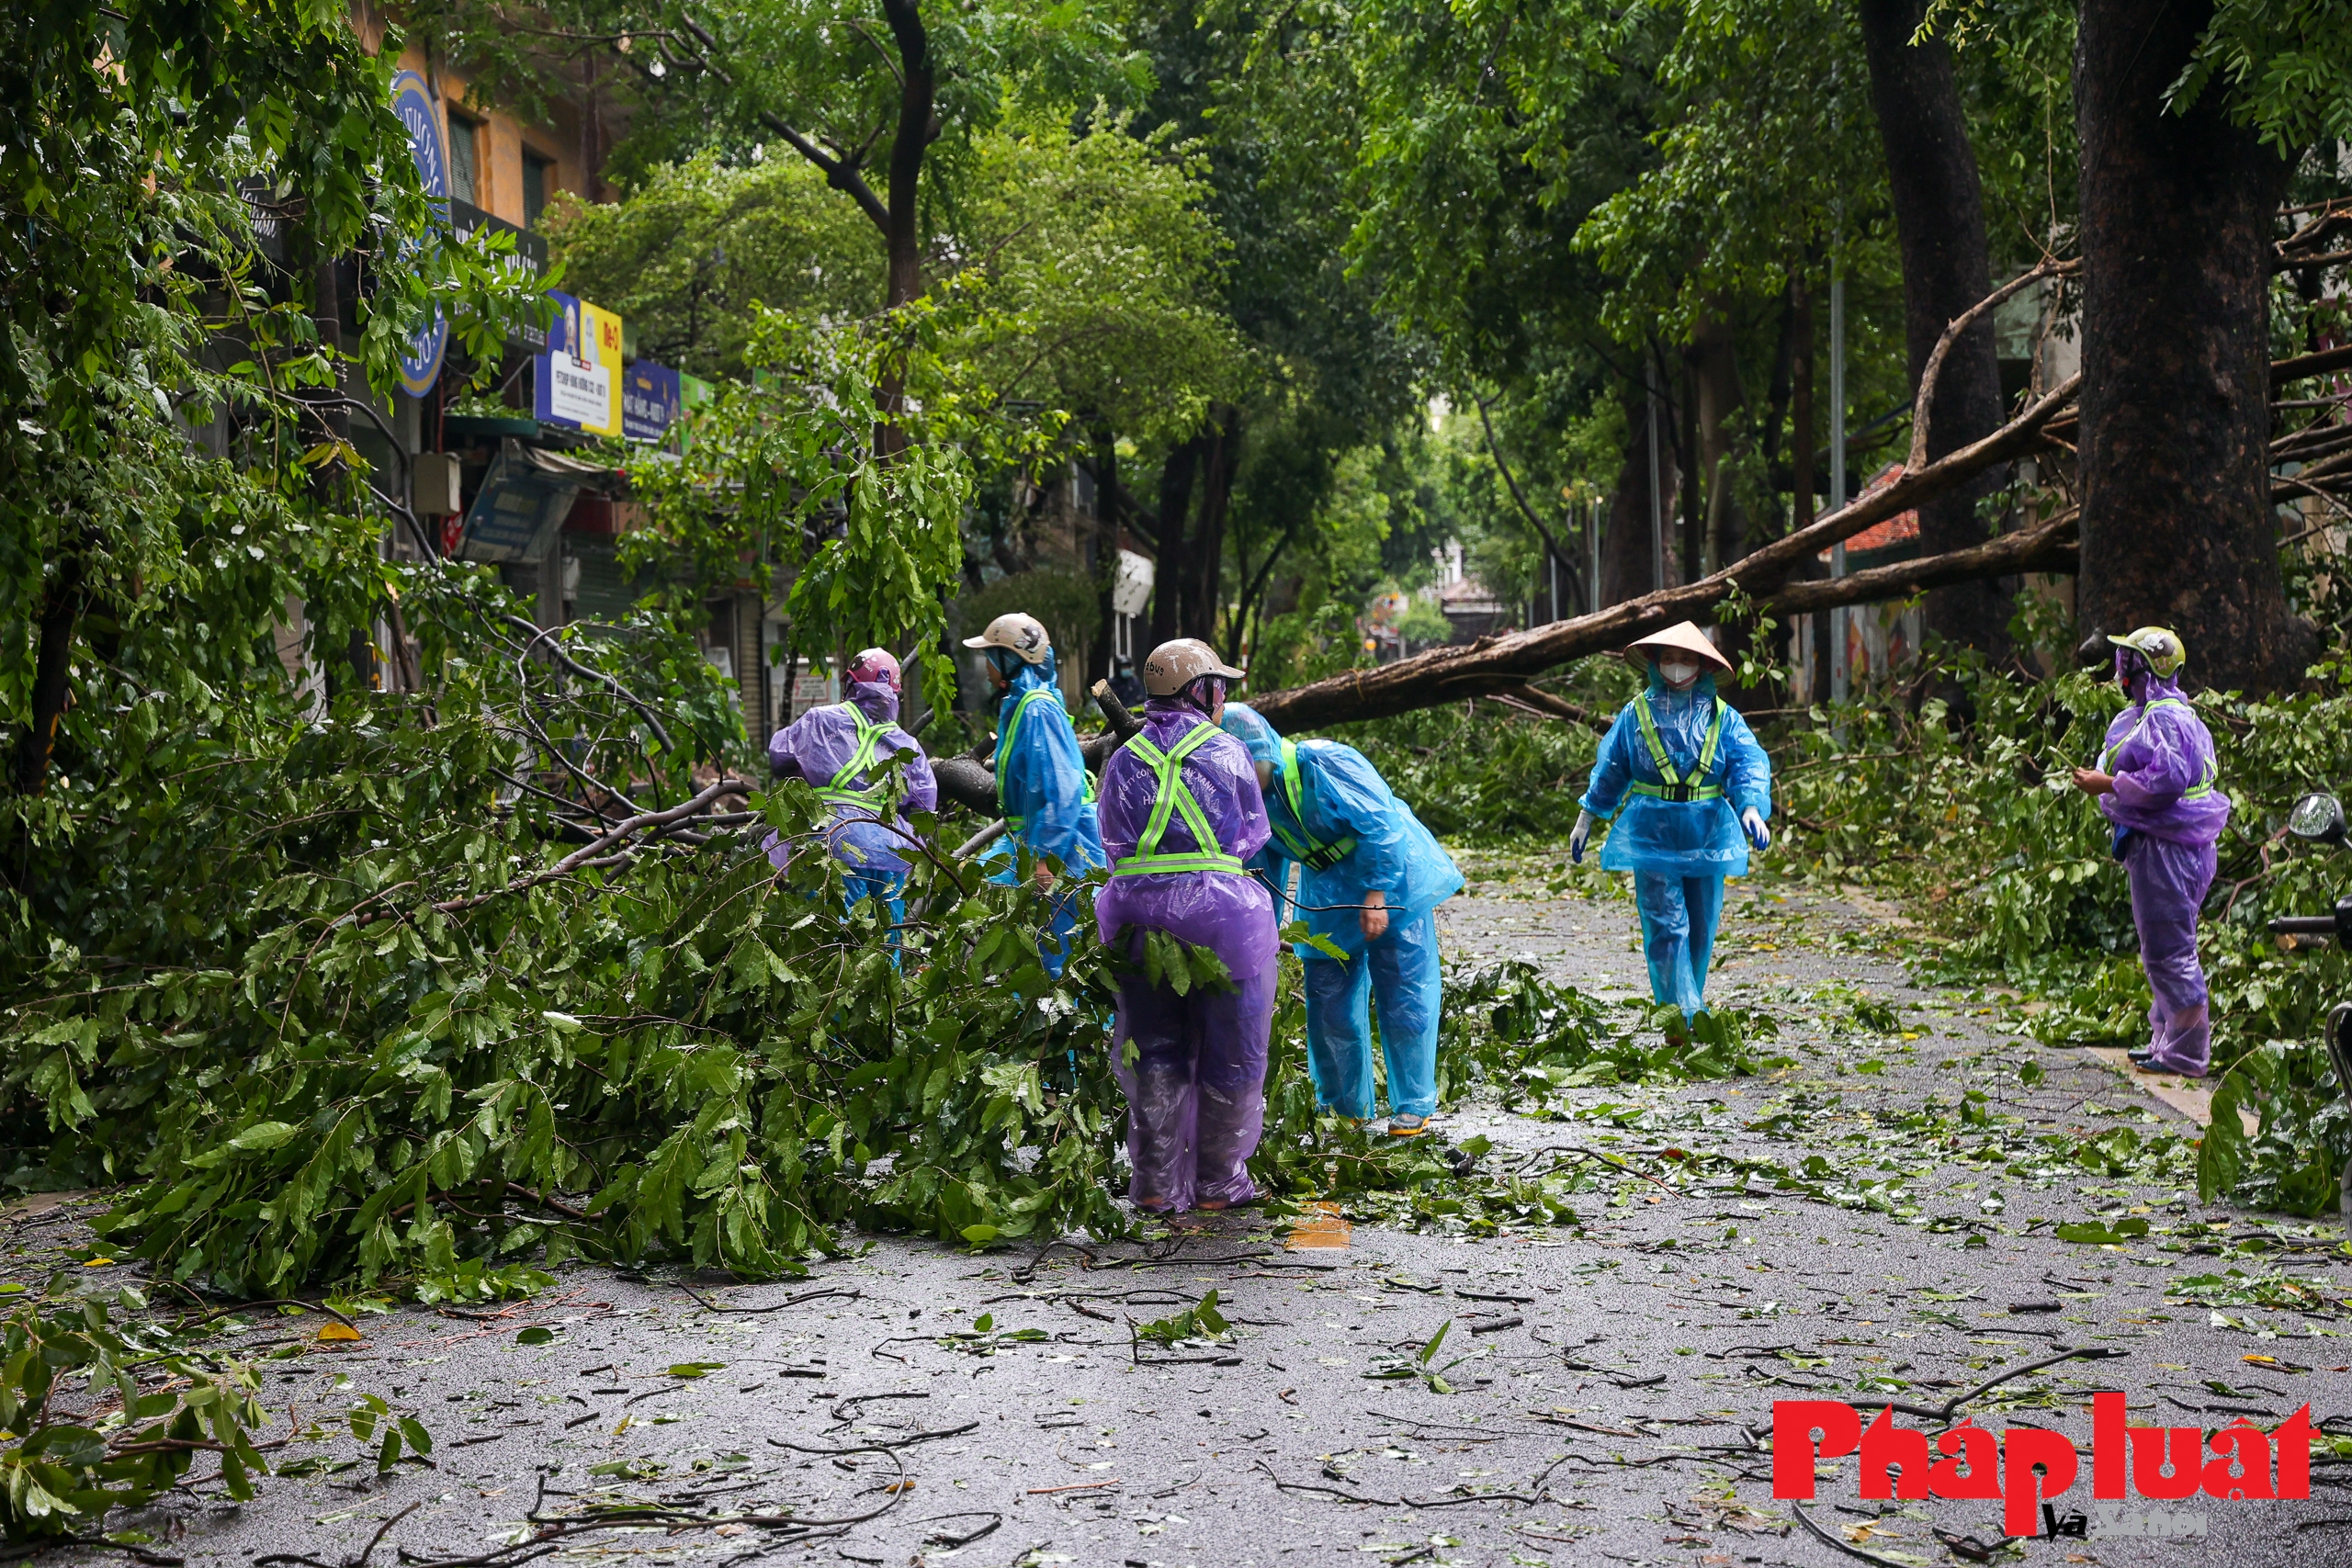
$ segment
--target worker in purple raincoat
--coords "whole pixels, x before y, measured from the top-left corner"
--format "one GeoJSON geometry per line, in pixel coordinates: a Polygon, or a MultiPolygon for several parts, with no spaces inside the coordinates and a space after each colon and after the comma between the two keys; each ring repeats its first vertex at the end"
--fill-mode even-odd
{"type": "Polygon", "coordinates": [[[2216,873],[2216,842],[2230,817],[2231,800],[2216,789],[2217,758],[2210,732],[2182,694],[2177,679],[2186,649],[2177,635],[2162,627],[2145,627],[2107,639],[2116,647],[2115,671],[2131,703],[2109,725],[2097,767],[2075,770],[2074,783],[2095,798],[2113,828],[2113,852],[2126,865],[2143,964],[2152,992],[2150,1045],[2131,1055],[2142,1068],[2203,1077],[2210,1066],[2211,1034],[2207,982],[2197,953],[2197,925],[2201,904],[2216,873]]]}
{"type": "Polygon", "coordinates": [[[1187,638],[1160,645],[1145,660],[1145,728],[1113,756],[1102,772],[1098,806],[1101,839],[1113,875],[1095,901],[1099,935],[1108,944],[1129,933],[1114,1040],[1115,1069],[1129,1103],[1128,1144],[1134,1203],[1150,1213],[1224,1209],[1258,1196],[1245,1168],[1262,1130],[1269,1038],[1277,982],[1277,931],[1270,892],[1245,869],[1271,834],[1262,796],[1247,748],[1217,728],[1227,682],[1240,677],[1202,641],[1187,638]],[[1185,996],[1145,978],[1139,963],[1145,928],[1215,951],[1237,984],[1232,991],[1194,986],[1185,996]]]}
{"type": "MultiPolygon", "coordinates": [[[[810,709],[771,739],[767,749],[772,775],[778,779],[800,778],[811,784],[830,809],[829,847],[846,871],[846,902],[852,908],[869,896],[885,901],[894,928],[903,921],[902,890],[910,866],[900,852],[913,842],[899,815],[936,810],[937,788],[929,761],[913,737],[897,725],[901,682],[899,662],[885,649],[872,649],[859,654],[848,666],[849,701],[810,709]],[[893,810],[886,784],[893,759],[910,751],[903,771],[903,791],[893,810]]],[[[772,834],[766,846],[770,859],[781,871],[787,863],[790,848],[772,834]]]]}

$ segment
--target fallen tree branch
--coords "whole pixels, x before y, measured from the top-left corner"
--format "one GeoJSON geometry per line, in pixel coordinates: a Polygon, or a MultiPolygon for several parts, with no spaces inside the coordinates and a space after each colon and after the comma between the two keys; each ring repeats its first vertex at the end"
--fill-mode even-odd
{"type": "Polygon", "coordinates": [[[1906,472],[1918,472],[1926,468],[1934,400],[1943,364],[1955,343],[1975,321],[2015,294],[2046,277],[2079,274],[2082,265],[2081,260],[2063,261],[2049,258],[1997,289],[1950,321],[1924,367],[1915,400],[1912,437],[1905,467],[1906,472]]]}
{"type": "Polygon", "coordinates": [[[2271,388],[2274,395],[2282,388],[2294,381],[2352,367],[2352,344],[2272,362],[2271,369],[2271,388]]]}
{"type": "Polygon", "coordinates": [[[1296,689],[1251,695],[1252,705],[1279,730],[1295,731],[1403,712],[1491,692],[1586,655],[1620,649],[1644,634],[1679,620],[1703,617],[1736,590],[1759,600],[1774,595],[1805,558],[1961,486],[1989,467],[2032,452],[2046,423],[2077,397],[2079,374],[2037,400],[1998,430],[1916,471],[1905,470],[1889,486],[1783,537],[1698,582],[1652,592],[1597,613],[1460,647],[1441,648],[1375,669],[1351,671],[1296,689]]]}
{"type": "Polygon", "coordinates": [[[1792,615],[1836,606],[1905,598],[1925,590],[1957,582],[2025,572],[2072,572],[2075,566],[2078,511],[2072,508],[2032,528],[2000,536],[1980,546],[1852,573],[1843,578],[1790,583],[1766,604],[1776,614],[1792,615]]]}

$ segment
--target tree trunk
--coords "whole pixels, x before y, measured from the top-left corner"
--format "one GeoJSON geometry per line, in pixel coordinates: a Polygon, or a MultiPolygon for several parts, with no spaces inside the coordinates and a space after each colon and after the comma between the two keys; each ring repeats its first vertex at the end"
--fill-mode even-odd
{"type": "MultiPolygon", "coordinates": [[[[923,158],[940,129],[935,113],[935,77],[918,0],[883,0],[883,9],[898,49],[900,102],[889,157],[883,235],[887,255],[886,309],[897,309],[917,299],[922,292],[919,192],[923,158]]],[[[909,441],[896,416],[903,407],[904,367],[893,355],[876,389],[884,417],[875,431],[875,450],[878,458],[890,461],[905,451],[909,441]]]]}
{"type": "MultiPolygon", "coordinates": [[[[344,344],[341,280],[336,258],[319,259],[313,270],[313,319],[321,347],[331,355],[341,355],[344,344]]],[[[368,627],[364,623],[350,629],[340,659],[354,690],[372,690],[376,680],[375,649],[368,627]]],[[[348,475],[343,463],[329,460],[311,468],[311,484],[313,495],[323,510],[338,507],[348,475]]],[[[346,444],[350,432],[350,415],[345,408],[332,404],[315,413],[330,441],[346,444]]],[[[314,648],[311,654],[325,665],[330,691],[340,688],[335,663],[325,660],[325,649],[314,648]]],[[[341,390],[338,368],[336,389],[341,390]]]]}
{"type": "MultiPolygon", "coordinates": [[[[1926,0],[1861,0],[1860,14],[1872,98],[1888,170],[1902,262],[1910,378],[1915,393],[1927,361],[1948,325],[1991,292],[1981,185],[1949,47],[1939,37],[1911,43],[1923,17],[1926,0]]],[[[1953,344],[1941,367],[1929,419],[1928,458],[1938,458],[1979,439],[2001,425],[2003,414],[1993,318],[1987,311],[1953,344]]],[[[2007,654],[2015,583],[1984,581],[1937,590],[1926,600],[1926,626],[1951,643],[1981,650],[1996,660],[2007,654]]],[[[1976,515],[1976,503],[1999,484],[1999,475],[1992,474],[1921,509],[1920,553],[1933,556],[1984,543],[1987,531],[1976,515]]]]}
{"type": "Polygon", "coordinates": [[[1659,403],[1656,473],[1651,472],[1647,400],[1643,388],[1633,384],[1626,389],[1623,402],[1626,429],[1625,457],[1610,499],[1602,545],[1600,607],[1627,602],[1666,585],[1654,581],[1652,494],[1659,495],[1661,513],[1678,481],[1670,436],[1669,405],[1659,403]]]}
{"type": "Polygon", "coordinates": [[[1183,604],[1181,635],[1216,643],[1224,535],[1242,437],[1241,411],[1229,405],[1212,406],[1204,433],[1200,505],[1187,554],[1192,571],[1183,604]]]}
{"type": "Polygon", "coordinates": [[[1698,385],[1686,352],[1679,360],[1681,376],[1681,413],[1676,454],[1681,472],[1680,505],[1680,582],[1694,582],[1705,576],[1703,540],[1702,449],[1699,436],[1698,385]]]}
{"type": "Polygon", "coordinates": [[[2305,661],[2310,629],[2290,618],[2282,596],[2276,520],[2269,502],[2267,298],[2272,255],[2271,223],[2291,165],[2225,118],[2221,92],[2209,91],[2186,116],[2166,112],[2162,97],[2212,16],[2212,0],[2185,0],[2152,10],[2138,0],[2082,0],[2075,75],[2084,260],[2083,378],[2077,472],[2083,515],[2077,621],[2085,632],[2119,633],[2141,625],[2164,624],[2179,632],[2189,650],[2188,677],[2214,687],[2267,691],[2294,683],[2305,661]]]}
{"type": "Polygon", "coordinates": [[[1734,326],[1721,310],[1710,309],[1699,317],[1685,354],[1694,390],[1697,466],[1692,490],[1700,527],[1697,532],[1701,553],[1699,576],[1733,563],[1744,553],[1747,519],[1730,491],[1731,476],[1727,468],[1736,456],[1737,431],[1735,420],[1747,404],[1738,367],[1734,326]]]}
{"type": "Polygon", "coordinates": [[[1095,682],[1108,678],[1116,634],[1114,598],[1120,548],[1119,474],[1115,436],[1106,424],[1098,424],[1093,431],[1093,465],[1095,479],[1095,524],[1096,555],[1094,568],[1099,585],[1098,623],[1083,675],[1082,689],[1090,690],[1095,682]]]}
{"type": "MultiPolygon", "coordinates": [[[[1809,271],[1800,271],[1792,279],[1792,440],[1791,444],[1792,532],[1809,526],[1815,517],[1815,457],[1816,452],[1815,319],[1809,271]]],[[[1805,690],[1792,689],[1791,702],[1801,706],[1826,698],[1829,619],[1826,611],[1813,613],[1814,684],[1805,690]]]]}
{"type": "Polygon", "coordinates": [[[39,623],[35,669],[31,690],[30,727],[20,739],[14,771],[14,787],[19,795],[37,795],[43,788],[53,747],[56,728],[66,708],[71,693],[70,671],[74,634],[84,604],[86,564],[78,547],[59,561],[44,594],[39,623]]]}
{"type": "Polygon", "coordinates": [[[915,299],[921,294],[919,205],[920,175],[929,145],[940,133],[935,113],[935,75],[918,0],[883,0],[883,10],[898,47],[900,81],[900,105],[888,162],[886,243],[888,268],[886,306],[894,309],[915,299]]]}
{"type": "Polygon", "coordinates": [[[1193,490],[1204,443],[1197,434],[1170,451],[1163,462],[1160,478],[1157,536],[1158,548],[1150,629],[1151,648],[1182,636],[1178,628],[1182,623],[1182,600],[1190,576],[1189,553],[1193,490]]]}

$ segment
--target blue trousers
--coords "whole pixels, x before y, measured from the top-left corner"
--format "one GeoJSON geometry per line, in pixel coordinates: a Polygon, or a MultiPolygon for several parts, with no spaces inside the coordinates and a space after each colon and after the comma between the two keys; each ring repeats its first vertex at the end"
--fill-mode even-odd
{"type": "Polygon", "coordinates": [[[893,951],[892,960],[894,966],[899,964],[899,930],[905,919],[904,890],[908,878],[905,873],[865,870],[844,864],[844,909],[852,912],[865,899],[872,898],[880,902],[887,912],[890,928],[889,942],[893,951]]]}
{"type": "Polygon", "coordinates": [[[1376,1004],[1386,1068],[1390,1114],[1429,1116],[1436,1108],[1435,1073],[1442,990],[1440,957],[1433,911],[1406,921],[1393,921],[1384,935],[1344,964],[1317,953],[1304,959],[1309,1066],[1318,1101],[1345,1117],[1368,1120],[1375,1111],[1370,1017],[1376,1004]]]}
{"type": "Polygon", "coordinates": [[[1635,891],[1654,999],[1657,1004],[1679,1006],[1687,1020],[1704,1008],[1704,991],[1724,898],[1724,878],[1718,874],[1683,875],[1636,872],[1635,891]]]}
{"type": "MultiPolygon", "coordinates": [[[[1057,980],[1061,976],[1072,949],[1070,935],[1078,921],[1076,894],[1065,891],[1052,895],[1053,911],[1046,936],[1039,942],[1039,959],[1047,975],[1057,980]]],[[[1019,881],[1017,859],[1005,847],[1007,840],[1001,838],[982,857],[984,863],[1001,861],[1002,864],[989,876],[990,881],[1001,886],[1012,886],[1019,881]]],[[[1057,886],[1067,888],[1081,873],[1065,871],[1057,886]]]]}

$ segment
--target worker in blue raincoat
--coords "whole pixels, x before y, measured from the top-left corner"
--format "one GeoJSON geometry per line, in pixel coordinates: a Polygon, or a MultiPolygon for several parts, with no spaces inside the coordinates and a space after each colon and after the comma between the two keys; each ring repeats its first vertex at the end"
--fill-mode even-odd
{"type": "Polygon", "coordinates": [[[1227,703],[1221,726],[1247,745],[1260,779],[1272,835],[1256,862],[1274,888],[1279,908],[1296,877],[1292,901],[1311,932],[1346,953],[1342,960],[1305,942],[1296,947],[1304,966],[1310,1069],[1319,1100],[1347,1117],[1363,1122],[1374,1112],[1371,1020],[1376,1006],[1386,1066],[1391,1134],[1408,1137],[1424,1132],[1437,1104],[1435,1074],[1442,986],[1434,908],[1464,886],[1462,874],[1441,846],[1357,749],[1329,739],[1292,743],[1246,704],[1227,703]]]}
{"type": "Polygon", "coordinates": [[[1704,1009],[1704,991],[1727,877],[1747,874],[1749,852],[1770,848],[1770,761],[1742,716],[1716,694],[1715,676],[1733,668],[1696,625],[1686,621],[1633,643],[1626,656],[1647,663],[1647,688],[1623,709],[1601,741],[1571,840],[1571,858],[1580,863],[1596,819],[1613,820],[1600,862],[1604,870],[1633,873],[1654,999],[1681,1009],[1686,1021],[1704,1009]]]}
{"type": "MultiPolygon", "coordinates": [[[[1076,879],[1104,864],[1092,785],[1057,684],[1057,661],[1046,626],[1029,615],[1015,613],[997,616],[980,635],[964,639],[964,647],[981,652],[1001,700],[994,761],[999,807],[1012,843],[1033,853],[1039,886],[1051,889],[1059,874],[1076,879]]],[[[1048,972],[1058,977],[1069,955],[1069,934],[1075,923],[1074,894],[1065,893],[1057,902],[1050,930],[1053,942],[1041,953],[1048,972]]],[[[1009,884],[1017,874],[1017,859],[995,874],[996,880],[1009,884]]]]}

